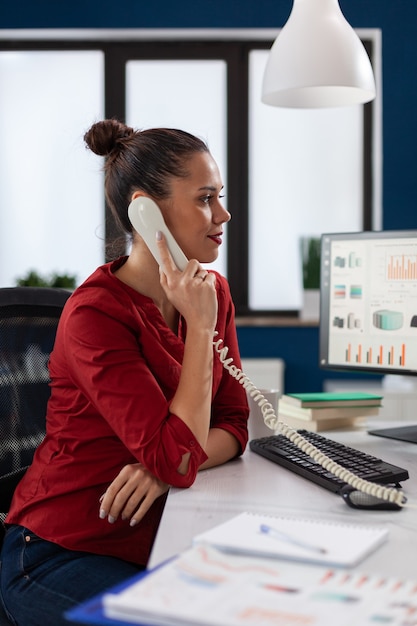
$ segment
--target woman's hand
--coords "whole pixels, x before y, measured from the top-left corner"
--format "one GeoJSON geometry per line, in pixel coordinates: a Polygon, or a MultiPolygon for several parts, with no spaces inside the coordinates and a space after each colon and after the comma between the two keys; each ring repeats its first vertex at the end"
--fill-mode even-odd
{"type": "Polygon", "coordinates": [[[118,475],[109,486],[101,498],[99,515],[101,519],[108,518],[109,523],[114,523],[120,515],[123,520],[130,520],[130,526],[133,526],[140,522],[156,499],[160,496],[168,491],[169,486],[155,477],[139,463],[124,466],[118,475]]]}
{"type": "Polygon", "coordinates": [[[190,260],[184,271],[180,271],[176,266],[163,235],[159,232],[160,236],[157,240],[161,261],[160,276],[160,282],[169,300],[180,314],[186,319],[188,325],[195,324],[201,328],[207,328],[214,331],[217,319],[217,300],[215,275],[206,271],[196,259],[190,260]]]}

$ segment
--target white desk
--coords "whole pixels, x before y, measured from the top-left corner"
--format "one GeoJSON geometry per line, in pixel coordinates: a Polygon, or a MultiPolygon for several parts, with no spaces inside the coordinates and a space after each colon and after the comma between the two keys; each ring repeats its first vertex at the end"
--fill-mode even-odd
{"type": "MultiPolygon", "coordinates": [[[[149,563],[151,567],[190,546],[193,536],[245,510],[265,513],[314,518],[323,518],[345,522],[385,525],[389,528],[389,539],[384,545],[360,564],[359,569],[370,574],[377,573],[416,579],[417,537],[417,445],[368,435],[364,427],[358,430],[342,432],[338,431],[328,432],[326,436],[380,457],[409,471],[410,479],[403,483],[404,492],[416,507],[393,512],[377,511],[363,511],[352,509],[338,496],[247,450],[243,457],[216,468],[200,472],[193,486],[188,489],[171,489],[155,542],[149,563]]],[[[371,428],[391,426],[386,422],[374,420],[368,423],[371,428]]]]}

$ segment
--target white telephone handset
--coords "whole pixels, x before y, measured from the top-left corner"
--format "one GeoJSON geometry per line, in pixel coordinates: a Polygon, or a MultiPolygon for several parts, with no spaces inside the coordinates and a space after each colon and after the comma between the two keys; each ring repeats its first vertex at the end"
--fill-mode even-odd
{"type": "MultiPolygon", "coordinates": [[[[218,333],[216,330],[213,344],[223,366],[245,389],[248,394],[258,403],[261,408],[265,423],[270,429],[287,437],[302,450],[330,472],[359,491],[395,503],[401,507],[405,506],[406,499],[402,493],[395,488],[385,487],[360,478],[325,455],[316,447],[304,438],[294,429],[279,421],[272,406],[246,375],[237,367],[233,363],[233,358],[227,358],[228,352],[228,347],[223,345],[223,339],[217,337],[218,333]]],[[[139,196],[130,203],[128,210],[128,216],[133,226],[143,239],[160,266],[161,262],[156,237],[156,232],[161,231],[166,239],[170,252],[178,268],[183,271],[189,261],[167,227],[159,207],[151,198],[144,196],[139,196]]]]}
{"type": "Polygon", "coordinates": [[[171,254],[178,268],[183,271],[188,263],[188,259],[183,252],[167,227],[161,212],[158,206],[151,198],[144,196],[139,196],[130,203],[128,210],[128,215],[131,222],[136,231],[141,235],[159,265],[161,265],[161,261],[156,238],[156,232],[161,231],[165,238],[171,254]]]}

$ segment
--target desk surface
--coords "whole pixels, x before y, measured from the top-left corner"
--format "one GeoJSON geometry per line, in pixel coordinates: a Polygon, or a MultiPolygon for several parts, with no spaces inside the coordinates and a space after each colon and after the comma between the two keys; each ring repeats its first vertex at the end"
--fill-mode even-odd
{"type": "MultiPolygon", "coordinates": [[[[284,515],[355,523],[385,525],[389,530],[389,537],[386,543],[360,564],[359,569],[367,573],[377,573],[415,579],[415,558],[417,554],[417,445],[369,435],[364,428],[344,432],[334,431],[324,434],[328,437],[382,458],[409,471],[410,479],[403,483],[404,492],[416,508],[409,507],[397,512],[373,511],[362,511],[349,508],[340,497],[247,450],[243,456],[222,466],[200,472],[193,486],[188,489],[171,489],[150,559],[151,567],[189,547],[195,535],[222,522],[240,512],[247,511],[261,512],[273,515],[284,515]]],[[[382,423],[375,420],[369,422],[369,426],[373,428],[391,426],[386,421],[382,423]]]]}
{"type": "MultiPolygon", "coordinates": [[[[417,445],[368,435],[365,428],[356,430],[328,432],[326,436],[384,459],[409,471],[410,479],[403,482],[404,492],[416,508],[409,507],[396,512],[376,511],[362,511],[349,508],[340,497],[247,450],[242,457],[219,467],[200,472],[193,486],[188,489],[171,489],[152,552],[149,567],[156,565],[190,546],[195,535],[216,525],[243,511],[261,512],[266,514],[295,516],[314,519],[327,519],[344,523],[382,525],[389,529],[389,539],[355,568],[364,573],[376,574],[416,580],[415,565],[417,553],[417,445]]],[[[94,598],[70,613],[70,618],[77,623],[102,625],[125,624],[104,617],[100,599],[94,598]]],[[[371,420],[368,427],[376,428],[390,426],[386,421],[371,420]]]]}

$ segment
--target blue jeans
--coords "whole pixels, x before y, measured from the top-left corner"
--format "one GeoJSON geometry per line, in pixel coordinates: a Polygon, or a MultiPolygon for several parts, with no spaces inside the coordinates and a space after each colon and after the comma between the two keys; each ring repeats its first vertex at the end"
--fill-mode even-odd
{"type": "Polygon", "coordinates": [[[11,623],[20,626],[68,626],[69,622],[63,616],[65,611],[138,573],[143,568],[116,558],[69,550],[40,538],[25,528],[18,526],[12,526],[7,531],[0,557],[0,597],[11,623]]]}

